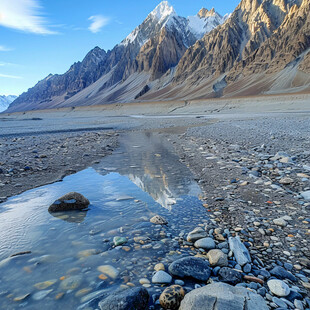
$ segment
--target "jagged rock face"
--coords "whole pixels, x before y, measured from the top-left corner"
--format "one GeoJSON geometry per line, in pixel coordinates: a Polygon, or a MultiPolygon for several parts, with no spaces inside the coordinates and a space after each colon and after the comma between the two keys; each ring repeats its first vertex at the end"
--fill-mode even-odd
{"type": "Polygon", "coordinates": [[[51,74],[41,81],[27,92],[18,97],[12,105],[12,106],[16,106],[20,103],[26,102],[31,103],[39,103],[50,100],[54,96],[59,96],[70,97],[94,82],[102,75],[104,61],[107,56],[106,52],[98,47],[96,47],[86,55],[82,62],[75,63],[71,67],[64,75],[53,75],[51,74]]]}
{"type": "Polygon", "coordinates": [[[300,0],[242,0],[236,9],[225,23],[207,34],[193,46],[189,48],[180,61],[176,73],[175,82],[181,82],[188,78],[193,82],[197,80],[211,76],[217,76],[230,70],[239,62],[245,59],[260,47],[284,22],[289,13],[293,7],[297,6],[300,0]],[[191,76],[194,72],[196,76],[191,76]]]}
{"type": "Polygon", "coordinates": [[[310,57],[308,52],[310,48],[310,6],[308,0],[303,0],[300,7],[293,5],[286,16],[281,25],[271,36],[268,40],[267,40],[253,53],[242,62],[241,62],[234,67],[228,75],[228,80],[235,80],[240,74],[247,75],[261,72],[272,73],[280,71],[290,64],[292,65],[301,59],[303,59],[299,66],[299,70],[309,73],[309,61],[310,57]]]}
{"type": "Polygon", "coordinates": [[[188,47],[192,45],[206,33],[226,20],[213,10],[207,11],[199,15],[186,18],[178,16],[174,10],[167,1],[163,1],[148,15],[144,22],[125,38],[121,43],[117,45],[110,51],[106,52],[97,47],[89,53],[82,62],[75,63],[64,75],[50,75],[36,85],[20,96],[12,106],[12,110],[17,109],[19,105],[22,105],[24,110],[28,105],[30,109],[44,107],[48,104],[54,104],[61,105],[68,99],[106,75],[110,76],[100,88],[96,92],[103,92],[110,88],[127,80],[133,73],[140,72],[147,72],[152,80],[159,78],[164,74],[172,67],[176,66],[188,47]]]}

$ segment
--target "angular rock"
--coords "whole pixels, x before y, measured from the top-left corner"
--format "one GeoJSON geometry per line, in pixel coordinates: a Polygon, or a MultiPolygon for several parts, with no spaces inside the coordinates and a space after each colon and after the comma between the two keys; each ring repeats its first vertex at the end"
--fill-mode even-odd
{"type": "Polygon", "coordinates": [[[86,209],[89,205],[90,204],[89,200],[82,195],[78,193],[74,192],[71,192],[63,196],[58,199],[49,207],[48,211],[51,212],[59,212],[77,210],[82,210],[86,209]]]}
{"type": "Polygon", "coordinates": [[[290,289],[287,284],[280,280],[272,279],[267,282],[267,284],[271,292],[275,295],[280,297],[284,297],[289,295],[290,293],[290,289]]]}
{"type": "Polygon", "coordinates": [[[160,304],[164,309],[168,309],[175,310],[179,308],[180,304],[183,299],[185,295],[185,292],[181,285],[172,285],[164,290],[159,299],[160,304]]]}
{"type": "Polygon", "coordinates": [[[230,248],[233,253],[236,260],[239,265],[243,267],[246,264],[251,262],[251,258],[249,252],[245,246],[241,241],[239,237],[238,236],[236,237],[229,237],[229,244],[230,248]]]}
{"type": "Polygon", "coordinates": [[[223,267],[225,268],[221,268],[219,272],[219,280],[222,282],[227,283],[233,285],[235,285],[241,282],[242,282],[242,278],[243,278],[241,273],[237,271],[227,267],[223,267]]]}
{"type": "Polygon", "coordinates": [[[118,236],[117,236],[113,238],[113,242],[115,246],[117,246],[127,243],[127,238],[118,236]]]}
{"type": "Polygon", "coordinates": [[[150,222],[157,225],[166,225],[169,223],[164,218],[158,215],[156,215],[150,219],[150,222]]]}
{"type": "Polygon", "coordinates": [[[252,310],[267,310],[269,309],[264,299],[259,295],[250,291],[243,287],[234,287],[224,283],[214,283],[194,290],[187,294],[181,303],[179,310],[241,310],[245,309],[252,310]]]}
{"type": "Polygon", "coordinates": [[[213,267],[215,266],[224,267],[228,266],[228,260],[227,255],[220,250],[218,249],[212,249],[214,250],[210,250],[207,255],[207,259],[208,259],[211,266],[213,267]]]}
{"type": "Polygon", "coordinates": [[[277,218],[279,219],[274,219],[273,222],[275,225],[283,227],[287,226],[287,222],[282,218],[277,218]]]}
{"type": "Polygon", "coordinates": [[[148,291],[144,288],[133,288],[131,289],[127,289],[123,291],[117,291],[111,294],[103,300],[99,302],[99,308],[102,310],[108,310],[106,309],[113,310],[146,310],[148,305],[149,297],[148,291]]]}
{"type": "Polygon", "coordinates": [[[286,177],[282,178],[279,182],[279,183],[284,185],[288,185],[294,182],[294,180],[288,177],[286,177]]]}
{"type": "Polygon", "coordinates": [[[280,266],[275,266],[270,272],[270,274],[280,279],[288,279],[294,282],[298,281],[297,280],[295,276],[291,273],[287,271],[287,270],[280,266]]]}
{"type": "Polygon", "coordinates": [[[215,249],[216,245],[213,239],[211,238],[204,238],[197,240],[194,245],[197,248],[201,248],[207,250],[215,249]]]}
{"type": "Polygon", "coordinates": [[[299,194],[306,200],[310,200],[310,190],[302,192],[299,194]]]}
{"type": "Polygon", "coordinates": [[[208,237],[207,236],[207,232],[200,227],[196,227],[195,229],[188,234],[187,239],[188,242],[193,242],[193,243],[200,239],[208,237]]]}
{"type": "Polygon", "coordinates": [[[201,281],[207,281],[209,278],[211,274],[211,269],[209,263],[205,260],[201,258],[195,257],[187,257],[176,260],[171,265],[170,263],[169,270],[170,274],[171,274],[177,277],[184,278],[188,277],[191,278],[201,281]]]}
{"type": "Polygon", "coordinates": [[[159,284],[170,284],[172,280],[172,278],[169,274],[164,271],[160,270],[161,271],[157,271],[152,278],[152,283],[159,284]]]}

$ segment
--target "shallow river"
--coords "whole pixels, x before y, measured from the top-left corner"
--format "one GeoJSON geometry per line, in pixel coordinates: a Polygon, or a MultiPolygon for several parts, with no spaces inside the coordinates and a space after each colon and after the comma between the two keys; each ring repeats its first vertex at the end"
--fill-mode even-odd
{"type": "MultiPolygon", "coordinates": [[[[190,250],[185,248],[180,249],[174,237],[180,236],[194,228],[197,222],[207,221],[206,211],[198,197],[201,193],[188,168],[179,161],[170,144],[157,133],[145,132],[124,134],[120,140],[120,146],[114,153],[88,169],[67,177],[63,181],[28,191],[5,202],[0,205],[0,309],[95,309],[97,301],[123,285],[137,286],[141,277],[151,280],[154,265],[160,262],[168,263],[190,250]],[[47,210],[50,204],[62,195],[72,191],[80,192],[90,200],[91,204],[87,212],[69,212],[53,216],[47,210]],[[156,214],[163,216],[168,222],[167,226],[154,225],[148,220],[156,214]],[[112,240],[116,236],[127,238],[127,242],[115,248],[112,240]],[[29,251],[29,253],[9,258],[16,253],[29,251]]],[[[152,286],[150,290],[156,293],[156,287],[152,286]]]]}

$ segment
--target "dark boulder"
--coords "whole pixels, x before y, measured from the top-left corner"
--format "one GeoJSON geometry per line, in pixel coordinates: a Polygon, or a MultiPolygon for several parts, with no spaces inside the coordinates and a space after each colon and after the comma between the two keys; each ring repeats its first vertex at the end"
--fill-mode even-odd
{"type": "Polygon", "coordinates": [[[169,267],[169,273],[177,277],[184,278],[192,278],[201,281],[207,281],[209,278],[211,274],[211,270],[209,262],[203,259],[204,258],[192,257],[187,257],[176,260],[169,267]]]}
{"type": "Polygon", "coordinates": [[[99,308],[102,310],[146,310],[148,306],[149,296],[148,291],[144,288],[131,288],[133,289],[128,289],[121,291],[117,291],[111,294],[106,298],[99,303],[99,308]]]}
{"type": "Polygon", "coordinates": [[[74,192],[71,192],[63,196],[58,199],[49,207],[48,211],[51,212],[58,212],[67,211],[78,210],[82,210],[86,209],[89,205],[90,204],[89,200],[82,195],[78,193],[74,192]]]}

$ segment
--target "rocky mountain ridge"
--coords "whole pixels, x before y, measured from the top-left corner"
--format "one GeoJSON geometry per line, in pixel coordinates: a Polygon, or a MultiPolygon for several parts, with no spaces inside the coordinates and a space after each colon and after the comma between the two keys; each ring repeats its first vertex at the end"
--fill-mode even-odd
{"type": "Polygon", "coordinates": [[[196,99],[224,96],[246,95],[310,90],[310,80],[307,76],[309,69],[309,28],[309,0],[242,0],[232,14],[222,17],[213,10],[201,9],[196,16],[185,18],[178,15],[166,0],[159,4],[147,17],[141,25],[136,28],[119,44],[107,52],[97,47],[88,53],[82,62],[75,63],[64,75],[50,75],[18,98],[11,107],[10,111],[81,105],[89,105],[140,100],[196,99]]]}

